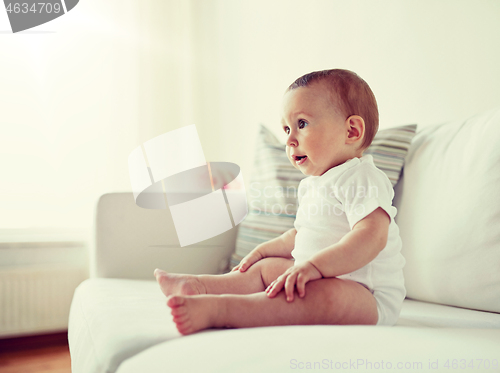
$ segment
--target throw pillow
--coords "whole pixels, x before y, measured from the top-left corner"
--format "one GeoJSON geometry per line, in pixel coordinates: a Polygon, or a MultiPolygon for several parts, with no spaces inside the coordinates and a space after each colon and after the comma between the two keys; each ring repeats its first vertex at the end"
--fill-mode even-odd
{"type": "Polygon", "coordinates": [[[423,301],[492,312],[500,312],[500,193],[500,107],[463,120],[445,122],[423,128],[415,137],[406,160],[403,178],[396,188],[399,201],[395,204],[398,210],[397,220],[403,244],[402,253],[407,262],[403,270],[408,298],[423,301]]]}

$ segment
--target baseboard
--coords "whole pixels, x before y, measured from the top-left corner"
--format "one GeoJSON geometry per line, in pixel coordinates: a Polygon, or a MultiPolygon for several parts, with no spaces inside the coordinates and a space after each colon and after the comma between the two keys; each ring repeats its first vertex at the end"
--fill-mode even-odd
{"type": "Polygon", "coordinates": [[[53,346],[57,346],[68,345],[68,338],[67,331],[62,332],[47,334],[34,335],[0,339],[0,351],[15,350],[21,350],[53,346]]]}

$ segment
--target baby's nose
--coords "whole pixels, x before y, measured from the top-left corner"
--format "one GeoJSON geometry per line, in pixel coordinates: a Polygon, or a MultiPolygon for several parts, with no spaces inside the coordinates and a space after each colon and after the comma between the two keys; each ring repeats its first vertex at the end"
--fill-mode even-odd
{"type": "Polygon", "coordinates": [[[286,145],[290,147],[294,147],[297,146],[298,143],[296,138],[291,136],[289,136],[287,140],[286,145]]]}

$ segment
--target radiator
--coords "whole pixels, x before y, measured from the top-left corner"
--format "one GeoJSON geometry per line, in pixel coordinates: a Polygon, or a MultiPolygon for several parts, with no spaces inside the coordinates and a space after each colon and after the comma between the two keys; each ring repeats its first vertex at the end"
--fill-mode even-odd
{"type": "Polygon", "coordinates": [[[74,291],[79,284],[89,276],[86,269],[79,266],[64,264],[44,264],[46,265],[11,267],[0,267],[0,337],[15,336],[26,334],[34,334],[67,330],[70,306],[74,291]]]}

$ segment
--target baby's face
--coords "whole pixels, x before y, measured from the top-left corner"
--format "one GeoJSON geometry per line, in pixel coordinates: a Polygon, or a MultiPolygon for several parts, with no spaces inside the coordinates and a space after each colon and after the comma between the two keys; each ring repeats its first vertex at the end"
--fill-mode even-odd
{"type": "Polygon", "coordinates": [[[286,153],[291,163],[304,174],[310,176],[319,176],[334,167],[343,163],[352,157],[350,150],[346,143],[348,132],[348,126],[346,120],[337,113],[331,103],[327,89],[322,83],[315,83],[310,86],[297,88],[286,93],[283,102],[282,127],[287,134],[286,153]]]}

